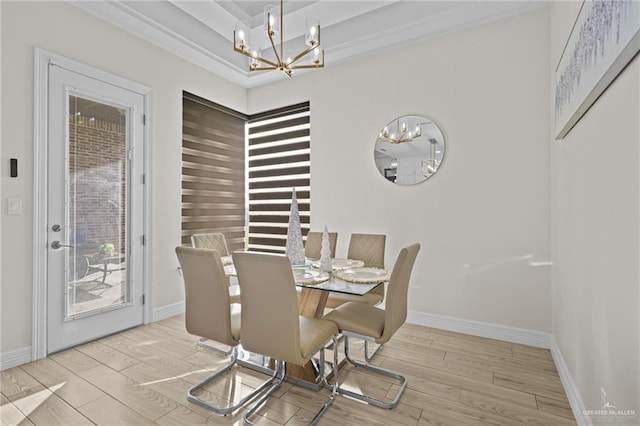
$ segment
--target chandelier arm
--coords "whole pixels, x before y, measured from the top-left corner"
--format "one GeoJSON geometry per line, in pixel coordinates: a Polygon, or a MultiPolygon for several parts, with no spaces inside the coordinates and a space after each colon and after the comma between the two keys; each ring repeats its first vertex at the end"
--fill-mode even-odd
{"type": "MultiPolygon", "coordinates": [[[[275,55],[277,61],[277,65],[275,66],[280,66],[280,65],[282,62],[281,57],[278,53],[278,51],[275,45],[273,38],[271,34],[268,34],[271,45],[275,55]]],[[[280,29],[281,33],[282,31],[282,26],[280,29]]]]}
{"type": "Polygon", "coordinates": [[[276,70],[280,68],[277,66],[270,66],[268,67],[256,67],[251,69],[251,71],[265,71],[276,70]]]}
{"type": "Polygon", "coordinates": [[[274,67],[278,66],[279,65],[267,59],[257,55],[254,56],[254,55],[250,53],[245,50],[239,49],[235,47],[234,46],[234,51],[248,57],[252,59],[255,59],[261,62],[265,63],[274,67]]]}
{"type": "Polygon", "coordinates": [[[324,63],[319,63],[317,64],[311,64],[295,65],[288,67],[291,69],[307,69],[320,68],[324,67],[324,63]]]}
{"type": "Polygon", "coordinates": [[[307,54],[313,51],[317,46],[311,46],[301,52],[297,55],[289,62],[288,61],[287,65],[291,65],[293,64],[307,54]]]}

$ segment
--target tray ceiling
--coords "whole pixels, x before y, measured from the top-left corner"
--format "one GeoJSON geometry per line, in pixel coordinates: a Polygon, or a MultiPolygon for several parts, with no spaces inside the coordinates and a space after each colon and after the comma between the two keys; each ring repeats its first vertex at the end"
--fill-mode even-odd
{"type": "MultiPolygon", "coordinates": [[[[464,29],[508,16],[526,12],[546,4],[534,1],[364,1],[360,0],[346,1],[328,0],[306,1],[286,0],[284,4],[284,25],[285,49],[290,45],[295,52],[301,46],[306,17],[317,17],[321,20],[322,39],[327,67],[382,49],[386,49],[414,40],[432,37],[464,29]]],[[[278,3],[273,1],[213,1],[205,0],[189,1],[167,0],[139,1],[99,1],[70,1],[76,6],[100,18],[134,34],[243,87],[249,88],[288,78],[280,72],[249,73],[247,59],[233,51],[233,32],[238,21],[249,26],[252,43],[257,39],[262,48],[269,47],[262,25],[264,5],[278,3]]]]}

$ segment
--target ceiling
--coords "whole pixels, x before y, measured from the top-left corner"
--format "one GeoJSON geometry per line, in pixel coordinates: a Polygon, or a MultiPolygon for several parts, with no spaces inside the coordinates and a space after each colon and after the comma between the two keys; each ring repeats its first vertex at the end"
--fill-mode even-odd
{"type": "MultiPolygon", "coordinates": [[[[327,67],[379,50],[388,49],[406,42],[438,36],[541,7],[544,2],[527,0],[509,1],[447,1],[415,0],[411,1],[323,0],[308,1],[286,0],[284,4],[284,30],[285,50],[291,48],[294,53],[302,50],[305,18],[315,17],[320,19],[322,34],[321,44],[325,51],[325,63],[327,67]]],[[[263,31],[263,6],[279,2],[258,1],[168,0],[138,1],[102,0],[93,1],[72,0],[72,4],[165,49],[226,79],[245,88],[255,87],[287,78],[282,72],[249,72],[247,58],[233,51],[233,33],[237,23],[241,22],[250,27],[250,40],[255,41],[263,48],[270,45],[263,31]]]]}

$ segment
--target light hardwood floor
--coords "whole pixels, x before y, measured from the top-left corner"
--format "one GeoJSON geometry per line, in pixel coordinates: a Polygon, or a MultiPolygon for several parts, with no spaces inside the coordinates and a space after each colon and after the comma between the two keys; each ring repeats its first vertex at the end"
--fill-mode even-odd
{"type": "MultiPolygon", "coordinates": [[[[197,338],[186,333],[182,315],[133,329],[52,355],[46,359],[1,371],[1,417],[3,425],[84,425],[154,425],[241,424],[243,411],[229,417],[221,417],[186,401],[187,389],[224,363],[220,355],[197,346],[197,338]]],[[[569,425],[575,422],[549,351],[541,349],[409,324],[405,324],[374,358],[374,363],[407,375],[409,385],[399,405],[395,410],[384,410],[340,396],[320,423],[324,425],[569,425]]],[[[326,390],[316,393],[286,383],[259,413],[258,423],[262,425],[305,425],[329,395],[326,390]]],[[[206,396],[219,403],[232,397],[237,398],[265,379],[263,375],[240,367],[224,379],[207,388],[206,396]]],[[[391,395],[398,386],[346,366],[340,370],[340,381],[350,388],[364,388],[367,392],[380,396],[391,395]]]]}

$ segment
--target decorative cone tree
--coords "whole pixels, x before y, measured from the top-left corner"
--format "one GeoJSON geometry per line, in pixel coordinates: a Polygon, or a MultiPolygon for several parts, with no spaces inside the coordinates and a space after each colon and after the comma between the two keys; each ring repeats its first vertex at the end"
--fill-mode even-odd
{"type": "Polygon", "coordinates": [[[285,253],[289,258],[292,265],[299,265],[305,263],[304,246],[301,229],[300,219],[296,194],[294,187],[292,195],[292,200],[290,214],[287,233],[286,249],[285,253]]]}
{"type": "Polygon", "coordinates": [[[329,233],[327,228],[325,225],[323,232],[321,244],[320,270],[331,273],[332,271],[331,255],[330,248],[329,233]]]}

